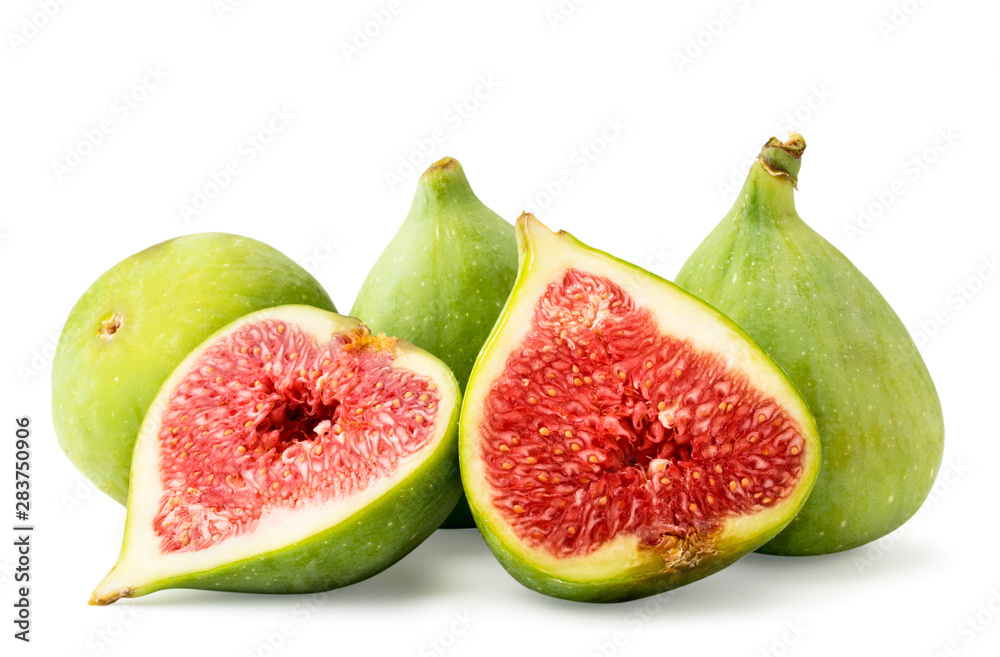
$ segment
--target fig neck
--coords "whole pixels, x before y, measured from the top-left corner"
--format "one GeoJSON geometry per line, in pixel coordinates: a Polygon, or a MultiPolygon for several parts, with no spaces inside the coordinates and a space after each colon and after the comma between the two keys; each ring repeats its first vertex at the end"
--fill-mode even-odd
{"type": "Polygon", "coordinates": [[[482,205],[473,192],[461,166],[454,158],[447,157],[435,163],[423,173],[419,181],[408,217],[416,219],[438,220],[455,213],[442,211],[446,208],[459,209],[470,206],[482,205]]]}

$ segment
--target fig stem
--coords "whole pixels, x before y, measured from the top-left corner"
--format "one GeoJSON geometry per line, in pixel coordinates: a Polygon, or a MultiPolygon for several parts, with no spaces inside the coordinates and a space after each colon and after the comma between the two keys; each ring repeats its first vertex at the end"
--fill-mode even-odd
{"type": "MultiPolygon", "coordinates": [[[[772,160],[766,162],[763,154],[751,167],[743,187],[730,212],[731,216],[741,216],[754,223],[764,223],[783,222],[797,217],[794,200],[795,178],[785,170],[777,168],[772,160]]],[[[778,155],[778,160],[792,158],[778,155]]],[[[778,147],[773,147],[774,151],[785,151],[778,147]]],[[[797,170],[798,161],[792,170],[797,170]]],[[[766,145],[765,150],[772,148],[766,145]]]]}
{"type": "Polygon", "coordinates": [[[788,140],[784,143],[775,137],[770,138],[763,147],[758,159],[766,172],[777,177],[786,176],[790,178],[793,186],[797,189],[797,180],[801,164],[800,160],[806,147],[805,139],[798,133],[790,132],[788,140]]]}

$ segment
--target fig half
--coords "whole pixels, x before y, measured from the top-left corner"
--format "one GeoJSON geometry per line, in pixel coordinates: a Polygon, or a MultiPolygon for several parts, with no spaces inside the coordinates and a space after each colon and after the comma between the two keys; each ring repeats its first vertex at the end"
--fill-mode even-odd
{"type": "Polygon", "coordinates": [[[171,374],[152,403],[140,429],[133,457],[125,534],[118,563],[94,591],[90,603],[101,605],[167,588],[188,588],[277,593],[310,592],[344,586],[375,574],[403,557],[438,527],[462,491],[455,457],[460,396],[454,375],[439,359],[404,341],[370,333],[358,320],[307,306],[282,306],[248,315],[222,329],[197,348],[171,374]]]}
{"type": "Polygon", "coordinates": [[[820,452],[814,421],[801,397],[777,365],[737,326],[714,309],[657,276],[587,246],[565,232],[553,233],[528,213],[515,224],[521,262],[514,290],[473,368],[460,420],[460,458],[466,494],[478,527],[499,561],[521,583],[544,594],[581,601],[614,601],[632,599],[677,587],[714,573],[765,543],[789,522],[807,498],[818,471],[820,452]]]}

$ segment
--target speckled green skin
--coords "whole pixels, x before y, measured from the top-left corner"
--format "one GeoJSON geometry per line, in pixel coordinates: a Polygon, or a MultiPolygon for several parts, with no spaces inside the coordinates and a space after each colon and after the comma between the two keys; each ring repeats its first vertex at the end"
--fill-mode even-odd
{"type": "Polygon", "coordinates": [[[202,233],[175,238],[153,246],[122,261],[103,274],[76,303],[67,320],[58,344],[52,371],[52,415],[59,444],[76,467],[101,490],[124,505],[127,498],[132,449],[144,414],[166,378],[187,354],[218,329],[252,311],[284,304],[304,304],[334,311],[334,305],[319,283],[301,267],[272,247],[252,239],[224,233],[202,233]],[[121,316],[121,327],[107,339],[100,336],[101,324],[117,313],[121,316]]]}
{"type": "MultiPolygon", "coordinates": [[[[517,252],[513,226],[488,208],[475,196],[459,163],[450,157],[431,166],[421,177],[409,214],[366,278],[350,313],[373,330],[403,338],[439,357],[451,368],[463,391],[477,355],[490,332],[512,288],[517,270],[517,252]]],[[[447,528],[466,528],[476,526],[463,496],[443,526],[447,528]]]]}
{"type": "Polygon", "coordinates": [[[819,425],[823,459],[819,479],[806,505],[786,529],[758,551],[782,555],[809,555],[837,552],[864,544],[895,530],[917,511],[931,489],[942,459],[944,431],[941,405],[927,369],[903,324],[874,286],[843,254],[805,224],[794,210],[792,178],[769,174],[759,162],[754,164],[734,207],[685,263],[675,282],[720,309],[738,323],[782,365],[809,405],[819,425]]]}

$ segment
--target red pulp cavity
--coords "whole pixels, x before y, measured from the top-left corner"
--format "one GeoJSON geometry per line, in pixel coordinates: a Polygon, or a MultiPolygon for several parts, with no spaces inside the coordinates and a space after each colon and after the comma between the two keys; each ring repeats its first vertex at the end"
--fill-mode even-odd
{"type": "Polygon", "coordinates": [[[154,525],[163,553],[198,550],[249,530],[270,510],[288,509],[346,497],[393,473],[401,461],[430,441],[441,394],[430,379],[393,366],[393,339],[372,336],[364,330],[337,336],[323,346],[292,324],[271,319],[240,328],[207,348],[173,393],[160,421],[159,443],[163,492],[154,525]]]}
{"type": "Polygon", "coordinates": [[[722,355],[695,350],[691,343],[662,334],[650,313],[610,280],[571,269],[548,288],[537,303],[531,328],[486,396],[480,446],[494,505],[523,541],[560,557],[589,553],[619,534],[637,534],[643,546],[654,547],[668,537],[687,538],[715,533],[726,518],[771,507],[793,491],[802,474],[804,442],[798,425],[775,401],[752,387],[744,373],[729,367],[722,355]]]}

